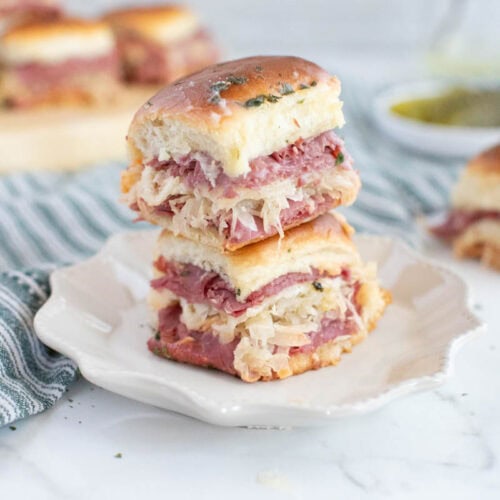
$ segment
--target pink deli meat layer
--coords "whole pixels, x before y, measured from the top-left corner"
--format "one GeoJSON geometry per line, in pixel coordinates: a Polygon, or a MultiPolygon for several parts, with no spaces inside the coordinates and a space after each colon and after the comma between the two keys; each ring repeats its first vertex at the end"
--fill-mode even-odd
{"type": "Polygon", "coordinates": [[[116,53],[96,58],[73,58],[57,64],[44,64],[34,63],[15,66],[15,73],[21,81],[27,85],[39,85],[56,86],[63,83],[69,78],[73,77],[78,74],[87,75],[85,74],[99,73],[106,74],[109,78],[114,79],[118,76],[118,60],[116,53]]]}
{"type": "Polygon", "coordinates": [[[477,210],[473,211],[459,210],[457,209],[450,212],[444,222],[437,226],[431,228],[431,231],[437,236],[446,239],[451,239],[457,237],[467,229],[471,225],[481,220],[488,219],[500,220],[500,211],[495,211],[477,210]]]}
{"type": "MultiPolygon", "coordinates": [[[[199,366],[214,368],[236,376],[234,366],[234,352],[240,340],[236,339],[226,344],[221,343],[216,336],[208,332],[189,331],[180,320],[181,310],[179,304],[165,308],[159,312],[159,333],[148,341],[148,347],[153,353],[165,357],[169,357],[177,361],[199,366]]],[[[310,352],[322,345],[340,336],[355,334],[357,329],[356,324],[348,312],[346,319],[342,320],[329,318],[327,313],[322,320],[320,329],[309,333],[310,343],[300,347],[291,348],[289,354],[293,356],[302,352],[310,352]]]]}
{"type": "Polygon", "coordinates": [[[233,178],[224,173],[219,164],[215,179],[209,179],[205,174],[202,163],[207,164],[214,161],[205,153],[188,154],[177,161],[171,160],[161,162],[156,159],[147,164],[159,170],[166,170],[171,176],[182,177],[183,183],[193,189],[198,186],[205,186],[213,189],[220,188],[224,197],[229,198],[237,196],[236,188],[257,188],[271,183],[275,181],[291,178],[296,180],[296,186],[300,187],[310,182],[310,174],[334,167],[348,169],[352,169],[352,159],[346,151],[342,140],[332,131],[327,131],[315,137],[305,140],[301,139],[270,155],[258,157],[250,161],[250,173],[233,178]]]}
{"type": "MultiPolygon", "coordinates": [[[[239,316],[249,308],[258,305],[265,299],[278,293],[285,288],[298,283],[311,282],[321,277],[330,276],[315,269],[310,273],[288,273],[275,279],[261,288],[253,292],[243,301],[238,300],[239,290],[235,290],[219,275],[212,271],[206,271],[195,265],[168,262],[161,256],[155,263],[155,267],[162,272],[163,276],[152,281],[151,285],[153,289],[160,290],[165,288],[190,302],[210,305],[217,309],[233,316],[239,316]]],[[[349,278],[348,270],[343,270],[341,276],[345,279],[349,278]]]]}

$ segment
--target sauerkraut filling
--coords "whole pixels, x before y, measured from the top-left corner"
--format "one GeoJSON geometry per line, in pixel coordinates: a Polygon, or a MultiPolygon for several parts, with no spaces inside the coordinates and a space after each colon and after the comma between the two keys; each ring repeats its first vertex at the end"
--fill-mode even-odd
{"type": "Polygon", "coordinates": [[[342,273],[337,276],[322,276],[302,282],[296,282],[282,289],[278,293],[264,297],[237,314],[229,314],[219,307],[208,302],[200,303],[192,302],[171,292],[163,296],[164,304],[158,313],[158,333],[149,343],[150,349],[157,354],[193,364],[204,366],[212,366],[227,372],[240,375],[244,380],[253,381],[262,378],[271,378],[275,372],[280,378],[290,373],[289,358],[300,353],[313,351],[322,345],[337,339],[344,339],[353,334],[365,331],[361,308],[357,301],[357,294],[360,287],[359,281],[348,273],[342,273]]]}
{"type": "Polygon", "coordinates": [[[354,299],[356,286],[347,282],[340,276],[333,278],[320,278],[312,282],[294,284],[286,288],[276,295],[268,297],[259,304],[248,308],[241,314],[236,316],[225,313],[210,305],[189,303],[186,299],[180,298],[181,313],[180,320],[189,330],[202,331],[210,330],[223,343],[230,343],[236,338],[248,337],[258,345],[266,345],[292,347],[301,347],[310,343],[309,333],[318,331],[324,318],[345,320],[349,318],[359,322],[358,326],[363,327],[354,299]]]}
{"type": "Polygon", "coordinates": [[[315,182],[299,188],[294,186],[292,180],[279,181],[275,184],[263,187],[258,190],[244,189],[237,198],[225,198],[218,196],[216,192],[200,193],[196,190],[188,194],[171,195],[166,202],[157,206],[154,213],[171,218],[173,233],[182,234],[192,227],[201,230],[214,230],[226,239],[235,243],[277,233],[283,236],[284,232],[283,228],[308,219],[334,208],[339,204],[342,194],[337,189],[335,175],[320,179],[318,183],[330,185],[321,190],[315,182]]]}
{"type": "Polygon", "coordinates": [[[170,218],[172,230],[177,234],[185,234],[188,228],[214,231],[227,240],[236,243],[278,233],[283,237],[283,228],[294,225],[323,213],[340,204],[349,204],[355,199],[359,186],[359,176],[352,168],[352,162],[341,141],[333,132],[329,131],[306,141],[301,140],[271,155],[252,160],[250,173],[245,176],[231,178],[224,173],[220,165],[204,153],[194,153],[179,159],[159,157],[143,167],[139,180],[128,193],[129,206],[139,209],[142,203],[158,216],[170,218]]]}

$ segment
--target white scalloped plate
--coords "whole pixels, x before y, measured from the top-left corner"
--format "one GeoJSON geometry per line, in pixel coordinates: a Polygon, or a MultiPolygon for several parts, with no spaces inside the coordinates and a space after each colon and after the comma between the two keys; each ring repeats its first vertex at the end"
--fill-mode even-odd
{"type": "Polygon", "coordinates": [[[440,385],[450,374],[456,349],[467,339],[480,330],[481,324],[468,307],[467,287],[460,278],[428,261],[400,242],[373,236],[356,236],[356,242],[364,259],[378,261],[381,283],[393,293],[393,301],[375,331],[350,354],[346,354],[338,366],[310,372],[281,381],[248,384],[226,374],[182,364],[156,357],[147,350],[146,342],[151,333],[147,324],[148,313],[144,300],[148,287],[152,248],[156,230],[119,234],[110,239],[101,252],[89,260],[54,272],[51,277],[52,295],[35,317],[35,330],[45,344],[75,360],[85,378],[106,389],[137,400],[216,424],[231,426],[305,426],[327,424],[338,418],[372,411],[401,396],[440,385]]]}

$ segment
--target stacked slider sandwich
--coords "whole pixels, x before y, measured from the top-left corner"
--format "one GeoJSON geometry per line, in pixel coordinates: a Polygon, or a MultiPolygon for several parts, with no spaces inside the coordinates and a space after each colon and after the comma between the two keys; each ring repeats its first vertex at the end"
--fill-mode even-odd
{"type": "Polygon", "coordinates": [[[151,284],[150,304],[154,312],[155,335],[149,342],[149,349],[158,355],[195,365],[217,368],[249,382],[282,378],[339,362],[340,355],[365,337],[383,312],[389,298],[377,283],[375,266],[363,263],[351,239],[352,230],[343,218],[330,210],[354,202],[361,184],[344,145],[333,129],[343,124],[339,81],[311,62],[292,57],[255,57],[216,65],[178,81],[160,91],[139,110],[130,126],[128,140],[131,162],[121,179],[126,201],[144,219],[163,227],[154,255],[154,278],[151,284]]]}

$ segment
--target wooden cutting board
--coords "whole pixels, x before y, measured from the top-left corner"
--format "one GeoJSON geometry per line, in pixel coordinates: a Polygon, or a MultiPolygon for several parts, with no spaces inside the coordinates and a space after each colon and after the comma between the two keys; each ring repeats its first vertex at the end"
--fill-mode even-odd
{"type": "Polygon", "coordinates": [[[75,108],[47,108],[28,110],[0,110],[0,173],[30,170],[74,170],[93,163],[112,160],[126,160],[125,137],[130,123],[136,110],[156,92],[156,87],[124,88],[113,104],[97,107],[75,108]]]}

